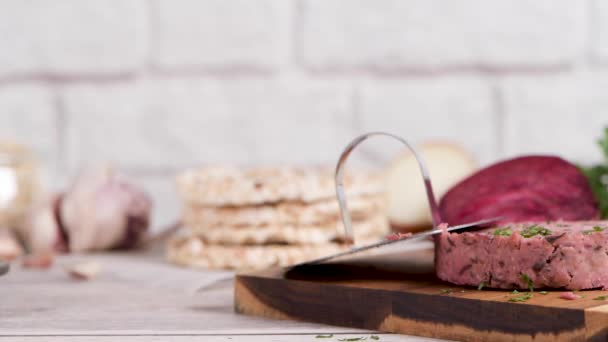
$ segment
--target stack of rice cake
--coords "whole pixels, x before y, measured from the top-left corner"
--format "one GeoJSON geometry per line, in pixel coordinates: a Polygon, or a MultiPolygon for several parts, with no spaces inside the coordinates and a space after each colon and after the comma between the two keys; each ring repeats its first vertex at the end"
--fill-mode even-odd
{"type": "MultiPolygon", "coordinates": [[[[174,237],[169,243],[167,254],[169,260],[180,265],[207,268],[240,269],[256,269],[274,266],[284,266],[335,253],[348,247],[343,243],[344,229],[341,221],[339,206],[335,196],[333,172],[327,169],[275,168],[257,168],[243,169],[223,167],[209,167],[189,170],[179,175],[177,181],[178,192],[183,202],[182,222],[188,234],[174,237]]],[[[375,173],[346,174],[345,183],[357,244],[375,241],[387,234],[389,229],[385,214],[385,202],[381,180],[375,173]]]]}

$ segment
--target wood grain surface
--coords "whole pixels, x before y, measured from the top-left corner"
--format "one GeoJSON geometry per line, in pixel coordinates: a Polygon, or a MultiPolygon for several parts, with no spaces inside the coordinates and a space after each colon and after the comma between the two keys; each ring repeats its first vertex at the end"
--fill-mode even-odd
{"type": "Polygon", "coordinates": [[[583,298],[576,300],[566,300],[559,297],[561,291],[550,291],[543,295],[537,290],[531,299],[524,302],[510,302],[510,298],[517,296],[507,291],[489,290],[454,286],[440,281],[430,272],[404,272],[419,269],[421,263],[432,262],[432,252],[426,252],[415,256],[410,255],[406,257],[392,256],[404,268],[400,270],[385,266],[391,263],[341,264],[329,264],[294,270],[277,269],[263,272],[237,275],[235,286],[235,307],[237,311],[246,314],[279,319],[291,319],[349,327],[465,341],[566,341],[577,340],[608,341],[608,302],[593,299],[608,294],[604,291],[580,291],[583,298]]]}
{"type": "Polygon", "coordinates": [[[159,251],[152,253],[113,253],[89,255],[61,255],[49,270],[24,269],[18,261],[13,263],[10,272],[0,278],[0,341],[172,341],[261,341],[335,341],[346,338],[368,338],[373,334],[379,337],[380,341],[397,342],[432,341],[417,337],[380,333],[356,329],[293,321],[280,321],[239,315],[234,312],[233,293],[233,272],[193,270],[176,267],[165,262],[159,251]],[[96,279],[89,281],[76,281],[70,278],[64,270],[65,266],[93,259],[101,264],[101,271],[96,279]],[[316,335],[334,334],[332,338],[319,340],[316,335]]]}

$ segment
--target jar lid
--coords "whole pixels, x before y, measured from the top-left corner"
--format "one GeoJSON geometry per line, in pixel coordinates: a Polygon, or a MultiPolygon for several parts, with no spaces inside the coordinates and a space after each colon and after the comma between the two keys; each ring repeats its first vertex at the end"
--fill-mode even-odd
{"type": "Polygon", "coordinates": [[[30,159],[31,159],[31,154],[29,149],[25,146],[17,143],[2,141],[0,141],[0,166],[7,166],[19,164],[30,159]]]}

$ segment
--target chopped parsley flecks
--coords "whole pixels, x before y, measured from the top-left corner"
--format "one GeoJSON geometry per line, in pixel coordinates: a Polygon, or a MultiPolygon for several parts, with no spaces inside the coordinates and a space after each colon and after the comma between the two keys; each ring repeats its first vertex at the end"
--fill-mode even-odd
{"type": "Polygon", "coordinates": [[[522,282],[526,283],[530,292],[534,292],[534,289],[533,282],[527,274],[521,274],[521,278],[522,282]]]}
{"type": "Polygon", "coordinates": [[[593,298],[593,300],[604,301],[604,300],[608,300],[608,295],[602,295],[604,296],[600,296],[593,298]]]}
{"type": "Polygon", "coordinates": [[[481,290],[487,285],[486,282],[481,282],[478,286],[477,290],[481,290]]]}
{"type": "Polygon", "coordinates": [[[369,337],[373,340],[380,340],[380,337],[376,335],[373,335],[369,337]]]}
{"type": "Polygon", "coordinates": [[[546,295],[549,293],[546,291],[540,291],[539,293],[542,295],[546,295]]]}
{"type": "Polygon", "coordinates": [[[506,227],[504,228],[499,228],[494,231],[493,235],[496,236],[511,236],[513,232],[512,231],[510,227],[506,227]]]}
{"type": "Polygon", "coordinates": [[[327,334],[323,335],[316,335],[316,337],[314,338],[320,339],[331,338],[335,335],[331,334],[327,334]]]}
{"type": "Polygon", "coordinates": [[[520,295],[515,296],[508,299],[509,302],[524,302],[532,298],[533,296],[532,292],[527,292],[520,295]]]}
{"type": "Polygon", "coordinates": [[[544,227],[535,224],[530,226],[529,226],[520,232],[520,235],[525,238],[529,238],[538,235],[547,236],[552,234],[552,231],[544,227]]]}
{"type": "Polygon", "coordinates": [[[442,294],[451,294],[453,292],[452,289],[448,288],[446,289],[441,289],[440,292],[442,294]]]}
{"type": "Polygon", "coordinates": [[[599,232],[601,232],[605,230],[605,227],[595,226],[590,230],[586,230],[582,232],[584,235],[588,235],[592,233],[599,232]]]}

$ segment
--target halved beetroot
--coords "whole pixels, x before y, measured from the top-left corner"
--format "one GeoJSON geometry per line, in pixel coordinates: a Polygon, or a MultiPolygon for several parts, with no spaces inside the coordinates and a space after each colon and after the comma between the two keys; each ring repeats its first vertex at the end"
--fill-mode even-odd
{"type": "Polygon", "coordinates": [[[440,209],[443,220],[451,225],[456,225],[493,217],[502,217],[500,224],[508,222],[565,220],[570,221],[595,219],[599,217],[599,210],[594,196],[586,178],[576,166],[558,157],[550,156],[524,156],[497,163],[481,170],[457,184],[441,198],[440,209]]]}

